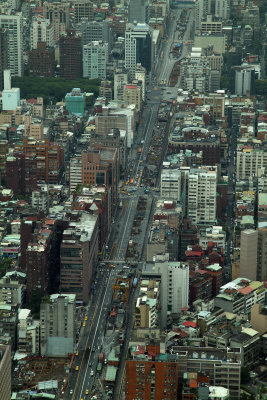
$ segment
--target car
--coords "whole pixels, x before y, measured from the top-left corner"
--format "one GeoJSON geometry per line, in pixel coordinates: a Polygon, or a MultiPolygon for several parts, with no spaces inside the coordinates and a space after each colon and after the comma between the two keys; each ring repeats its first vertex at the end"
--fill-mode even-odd
{"type": "Polygon", "coordinates": [[[75,354],[75,356],[78,356],[79,354],[78,349],[75,354]]]}
{"type": "Polygon", "coordinates": [[[88,395],[89,393],[89,389],[86,389],[85,394],[88,395]]]}
{"type": "Polygon", "coordinates": [[[86,326],[86,322],[84,320],[83,325],[84,328],[86,326]]]}
{"type": "Polygon", "coordinates": [[[94,376],[94,371],[92,370],[91,369],[90,376],[94,376]]]}
{"type": "Polygon", "coordinates": [[[87,321],[88,320],[88,316],[85,316],[84,320],[87,321]]]}
{"type": "Polygon", "coordinates": [[[95,352],[96,348],[94,347],[93,346],[92,351],[95,352]]]}
{"type": "Polygon", "coordinates": [[[90,361],[89,366],[90,367],[92,367],[92,363],[90,361]]]}
{"type": "Polygon", "coordinates": [[[77,365],[76,364],[75,371],[79,371],[79,366],[77,365]]]}
{"type": "Polygon", "coordinates": [[[73,389],[70,389],[69,394],[72,395],[73,393],[73,389]]]}

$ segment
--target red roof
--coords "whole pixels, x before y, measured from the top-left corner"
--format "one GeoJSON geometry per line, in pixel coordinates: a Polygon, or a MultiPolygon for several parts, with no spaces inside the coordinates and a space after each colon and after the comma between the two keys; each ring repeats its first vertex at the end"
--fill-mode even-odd
{"type": "Polygon", "coordinates": [[[28,99],[27,102],[28,103],[32,104],[36,104],[37,103],[37,99],[31,98],[32,99],[28,99]]]}
{"type": "Polygon", "coordinates": [[[197,388],[197,380],[191,379],[190,382],[190,388],[197,388]]]}
{"type": "Polygon", "coordinates": [[[126,88],[129,89],[136,89],[137,87],[137,85],[126,85],[126,88]]]}
{"type": "Polygon", "coordinates": [[[249,286],[245,287],[241,289],[238,289],[239,292],[245,295],[246,294],[247,294],[253,291],[254,289],[249,286]]]}
{"type": "Polygon", "coordinates": [[[183,326],[195,328],[197,327],[197,324],[195,322],[191,321],[186,321],[181,325],[183,326]]]}

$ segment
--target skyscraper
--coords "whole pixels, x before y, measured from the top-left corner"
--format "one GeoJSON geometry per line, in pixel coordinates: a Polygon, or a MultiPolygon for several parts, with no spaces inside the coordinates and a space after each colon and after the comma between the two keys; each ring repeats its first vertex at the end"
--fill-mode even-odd
{"type": "Polygon", "coordinates": [[[131,78],[134,78],[136,66],[139,63],[145,68],[147,73],[151,72],[153,59],[151,31],[149,26],[145,24],[139,24],[135,25],[131,24],[127,24],[125,34],[125,66],[129,71],[131,78]]]}
{"type": "Polygon", "coordinates": [[[59,40],[60,62],[60,75],[65,78],[70,79],[76,79],[82,77],[82,39],[80,35],[78,36],[74,30],[68,30],[66,34],[62,35],[59,40]]]}
{"type": "Polygon", "coordinates": [[[0,15],[0,28],[3,28],[7,30],[7,40],[8,44],[7,51],[7,61],[8,67],[11,71],[12,76],[23,76],[23,46],[22,39],[23,41],[22,30],[22,12],[17,13],[12,15],[3,15],[5,14],[0,15]]]}
{"type": "Polygon", "coordinates": [[[131,0],[129,1],[128,12],[128,22],[133,23],[148,23],[148,14],[149,8],[148,1],[146,0],[131,0]]]}
{"type": "Polygon", "coordinates": [[[200,29],[201,23],[202,18],[206,17],[207,15],[211,13],[211,0],[197,0],[195,4],[195,25],[196,29],[200,29]]]}
{"type": "Polygon", "coordinates": [[[55,41],[59,40],[61,34],[65,33],[66,31],[69,27],[69,21],[70,5],[69,3],[51,2],[44,2],[43,6],[44,8],[43,14],[46,19],[49,19],[50,23],[53,25],[54,29],[55,41]]]}
{"type": "Polygon", "coordinates": [[[45,42],[47,46],[52,47],[54,47],[55,43],[54,32],[54,27],[50,22],[49,20],[39,16],[40,17],[38,17],[32,21],[32,24],[30,30],[30,45],[31,49],[37,49],[37,46],[38,42],[45,42]]]}

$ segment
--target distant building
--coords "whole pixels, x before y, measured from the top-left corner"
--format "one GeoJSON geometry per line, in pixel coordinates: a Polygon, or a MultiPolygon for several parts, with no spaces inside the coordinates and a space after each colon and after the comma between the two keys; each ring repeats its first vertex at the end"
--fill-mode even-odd
{"type": "Polygon", "coordinates": [[[248,65],[249,66],[245,66],[235,67],[235,94],[241,96],[254,93],[254,87],[255,73],[254,68],[248,65]]]}
{"type": "Polygon", "coordinates": [[[0,391],[2,399],[11,399],[11,351],[10,346],[0,345],[0,391]]]}
{"type": "Polygon", "coordinates": [[[52,357],[60,356],[65,357],[70,353],[74,353],[74,348],[76,340],[75,315],[76,309],[75,299],[76,301],[75,294],[53,294],[43,299],[40,308],[41,330],[41,354],[52,357]]]}
{"type": "Polygon", "coordinates": [[[7,51],[8,41],[7,30],[3,28],[0,28],[0,90],[3,90],[4,86],[4,70],[8,68],[8,60],[7,56],[8,52],[7,51]]]}
{"type": "Polygon", "coordinates": [[[61,35],[59,41],[60,63],[60,75],[65,78],[70,79],[78,79],[82,77],[82,37],[76,34],[75,30],[67,30],[66,34],[61,35]]]}
{"type": "Polygon", "coordinates": [[[240,276],[253,280],[257,280],[257,262],[258,240],[258,230],[247,229],[242,231],[241,231],[240,254],[240,276]]]}
{"type": "Polygon", "coordinates": [[[83,78],[95,79],[99,78],[104,79],[106,78],[106,66],[108,58],[108,44],[104,42],[96,41],[87,44],[83,46],[83,78]]]}
{"type": "Polygon", "coordinates": [[[100,21],[102,22],[86,20],[83,19],[77,27],[77,31],[81,32],[82,34],[83,41],[83,45],[96,41],[106,43],[108,44],[108,54],[110,54],[112,47],[113,37],[109,21],[100,21]]]}
{"type": "Polygon", "coordinates": [[[128,83],[128,71],[125,69],[121,68],[117,68],[115,71],[114,76],[114,100],[124,101],[124,89],[125,87],[128,83]]]}
{"type": "Polygon", "coordinates": [[[148,23],[149,15],[149,2],[146,0],[131,0],[129,1],[128,12],[128,22],[133,23],[148,23]]]}
{"type": "Polygon", "coordinates": [[[62,33],[63,35],[69,27],[70,19],[70,4],[68,3],[52,2],[45,1],[43,4],[43,13],[44,17],[50,21],[54,28],[54,33],[55,41],[58,41],[62,33]]]}
{"type": "Polygon", "coordinates": [[[0,17],[0,28],[6,29],[7,33],[7,40],[8,44],[7,51],[7,59],[8,69],[10,69],[12,76],[22,76],[24,67],[23,58],[23,23],[22,12],[17,12],[19,13],[9,15],[1,14],[0,17]]]}
{"type": "Polygon", "coordinates": [[[161,198],[166,199],[172,199],[178,201],[180,200],[181,196],[181,171],[178,169],[164,169],[163,167],[161,174],[161,198]]]}
{"type": "Polygon", "coordinates": [[[85,19],[91,22],[93,21],[94,12],[93,3],[87,0],[75,0],[74,2],[73,0],[72,6],[74,9],[74,20],[75,24],[79,23],[83,19],[85,19]]]}
{"type": "Polygon", "coordinates": [[[133,84],[127,84],[124,89],[124,101],[126,106],[133,105],[135,105],[136,110],[139,111],[141,110],[142,98],[142,91],[140,86],[136,84],[132,83],[133,84]]]}
{"type": "Polygon", "coordinates": [[[54,30],[54,26],[51,24],[49,19],[46,19],[40,16],[36,17],[38,18],[33,19],[30,30],[30,46],[31,50],[33,49],[37,49],[38,45],[39,42],[45,43],[47,47],[54,47],[55,43],[54,30]]]}
{"type": "Polygon", "coordinates": [[[85,105],[85,97],[86,93],[82,92],[80,88],[73,88],[71,92],[66,94],[65,98],[66,104],[66,108],[70,115],[74,114],[79,116],[83,116],[84,115],[85,105]]]}
{"type": "Polygon", "coordinates": [[[31,314],[31,310],[27,309],[20,309],[18,317],[17,336],[18,334],[18,352],[23,353],[30,355],[34,354],[35,355],[39,355],[40,347],[40,321],[34,321],[31,314]]]}

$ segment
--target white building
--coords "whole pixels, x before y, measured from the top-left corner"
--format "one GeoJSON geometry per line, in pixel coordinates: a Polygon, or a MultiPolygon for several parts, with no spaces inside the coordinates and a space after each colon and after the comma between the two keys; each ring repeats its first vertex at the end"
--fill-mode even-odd
{"type": "Polygon", "coordinates": [[[163,261],[165,262],[155,262],[155,270],[161,273],[160,297],[161,305],[161,314],[160,312],[161,326],[162,328],[166,327],[168,315],[180,313],[182,308],[188,306],[189,294],[189,267],[187,263],[175,262],[163,261]]]}
{"type": "Polygon", "coordinates": [[[251,90],[251,83],[252,71],[253,70],[240,67],[241,68],[236,69],[235,72],[235,94],[242,96],[243,95],[247,95],[251,90]]]}
{"type": "Polygon", "coordinates": [[[20,353],[33,354],[39,354],[40,342],[40,321],[34,321],[31,314],[31,310],[27,309],[20,309],[18,317],[17,335],[18,343],[18,350],[20,353]]]}
{"type": "Polygon", "coordinates": [[[193,224],[197,224],[212,223],[216,222],[216,199],[217,177],[217,167],[202,166],[196,169],[192,168],[190,171],[188,178],[188,196],[187,201],[188,217],[191,219],[193,224]]]}
{"type": "Polygon", "coordinates": [[[96,78],[106,79],[106,66],[108,59],[108,43],[103,42],[99,41],[94,41],[83,46],[83,77],[91,79],[98,79],[96,78]]]}
{"type": "Polygon", "coordinates": [[[181,197],[181,171],[178,169],[171,169],[167,168],[169,169],[162,169],[161,176],[161,188],[160,186],[161,194],[161,198],[164,199],[168,200],[170,199],[174,200],[179,201],[181,197]]]}
{"type": "Polygon", "coordinates": [[[32,21],[32,24],[30,30],[30,48],[32,49],[36,49],[37,47],[37,43],[40,42],[45,42],[48,47],[54,47],[55,43],[54,31],[54,27],[50,22],[49,20],[39,16],[40,17],[38,17],[32,21]]]}
{"type": "Polygon", "coordinates": [[[75,315],[76,309],[75,302],[77,297],[73,294],[52,294],[48,300],[42,302],[40,308],[41,332],[41,354],[49,356],[65,356],[70,353],[74,352],[75,341],[76,337],[75,320],[75,315]]]}
{"type": "Polygon", "coordinates": [[[256,177],[264,176],[267,170],[267,152],[260,148],[250,148],[248,145],[247,149],[244,145],[244,148],[238,149],[236,156],[236,179],[240,180],[241,179],[248,179],[249,177],[258,176],[256,177]]]}
{"type": "Polygon", "coordinates": [[[225,248],[226,238],[226,233],[223,229],[222,226],[214,226],[207,228],[204,231],[200,231],[199,244],[201,246],[206,249],[209,241],[210,242],[216,243],[216,247],[223,249],[225,248]]]}
{"type": "Polygon", "coordinates": [[[38,210],[42,211],[47,212],[49,207],[49,200],[48,189],[47,187],[43,187],[42,190],[37,190],[32,192],[32,207],[37,209],[38,210]]]}
{"type": "Polygon", "coordinates": [[[145,100],[146,86],[146,72],[145,68],[143,68],[141,64],[137,64],[136,66],[135,75],[135,79],[142,82],[142,98],[143,102],[145,100]]]}
{"type": "Polygon", "coordinates": [[[11,85],[11,70],[4,70],[4,89],[2,92],[2,110],[5,111],[11,111],[16,110],[16,108],[20,106],[20,89],[18,88],[12,88],[11,85]]]}
{"type": "Polygon", "coordinates": [[[230,0],[216,0],[215,3],[215,16],[219,18],[226,19],[228,19],[230,15],[230,0]]]}
{"type": "Polygon", "coordinates": [[[7,54],[8,62],[8,67],[11,71],[12,76],[23,76],[23,37],[22,32],[23,28],[22,23],[22,14],[23,13],[19,12],[13,15],[3,15],[5,14],[0,15],[0,28],[6,28],[7,30],[8,50],[7,54]]]}
{"type": "Polygon", "coordinates": [[[82,183],[82,159],[80,154],[79,156],[75,156],[70,160],[69,175],[69,180],[70,194],[76,189],[77,185],[82,183]]]}

